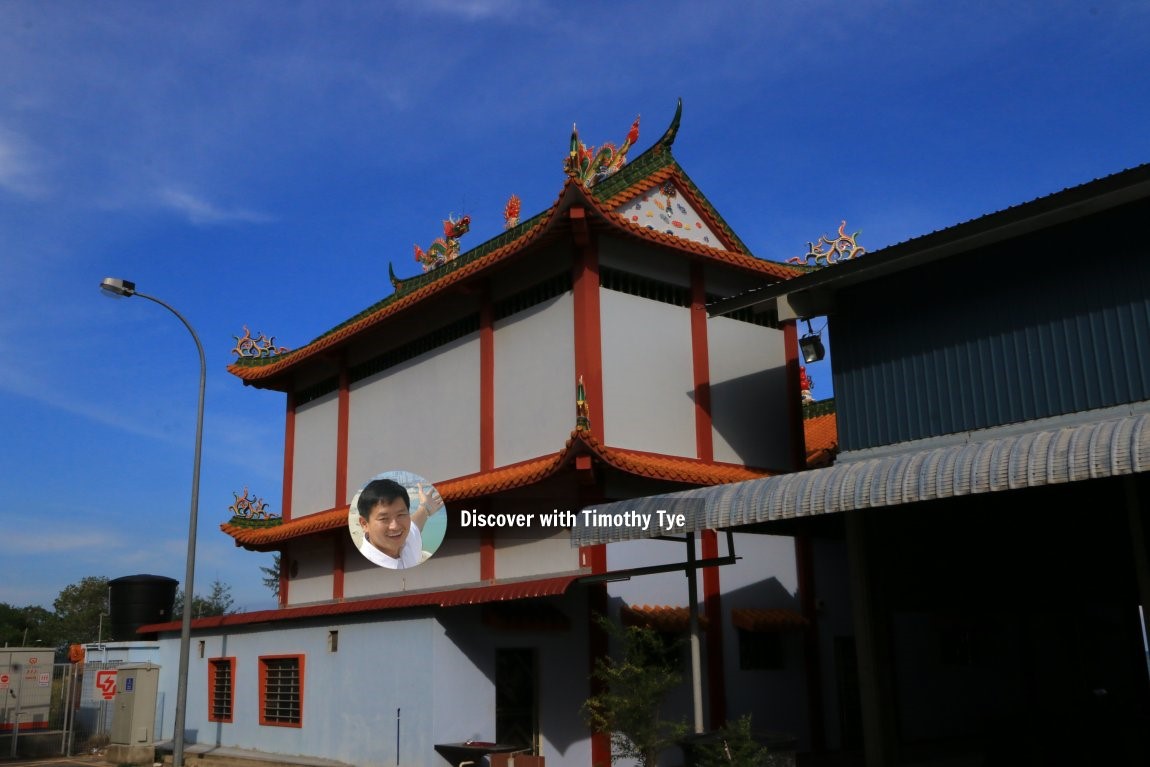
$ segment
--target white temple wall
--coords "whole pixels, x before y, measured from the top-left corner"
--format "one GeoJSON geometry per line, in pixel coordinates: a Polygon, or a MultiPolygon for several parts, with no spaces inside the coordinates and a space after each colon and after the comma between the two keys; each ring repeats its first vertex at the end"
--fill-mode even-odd
{"type": "Polygon", "coordinates": [[[322,544],[304,546],[297,543],[288,550],[287,572],[289,583],[287,592],[289,606],[314,602],[331,600],[333,589],[333,576],[332,572],[333,556],[330,545],[325,540],[322,544]]]}
{"type": "Polygon", "coordinates": [[[671,256],[666,252],[631,241],[603,238],[599,244],[600,265],[682,287],[690,287],[690,273],[688,263],[684,258],[671,256]]]}
{"type": "Polygon", "coordinates": [[[338,392],[332,392],[296,407],[292,481],[292,517],[297,518],[332,508],[335,504],[336,451],[337,437],[338,392]]]}
{"type": "Polygon", "coordinates": [[[477,333],[473,333],[350,385],[348,473],[346,503],[373,476],[388,470],[409,470],[434,482],[476,472],[479,468],[479,342],[477,333]]]}
{"type": "Polygon", "coordinates": [[[603,436],[605,443],[611,446],[696,458],[696,447],[690,314],[689,309],[609,290],[600,290],[603,373],[603,424],[592,424],[592,431],[603,436]]]}
{"type": "Polygon", "coordinates": [[[711,395],[712,436],[715,460],[773,469],[788,468],[790,460],[790,447],[785,359],[786,354],[784,333],[780,330],[722,317],[712,317],[707,320],[711,395]]]}
{"type": "Polygon", "coordinates": [[[561,449],[575,426],[575,388],[573,296],[567,292],[496,322],[494,326],[494,386],[495,466],[502,466],[556,452],[561,449]]]}

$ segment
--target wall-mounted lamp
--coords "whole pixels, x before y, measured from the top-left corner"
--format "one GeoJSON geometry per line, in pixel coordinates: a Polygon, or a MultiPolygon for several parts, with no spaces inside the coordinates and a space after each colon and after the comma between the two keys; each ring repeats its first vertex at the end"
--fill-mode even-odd
{"type": "Polygon", "coordinates": [[[799,346],[806,364],[821,361],[825,356],[825,348],[820,336],[812,330],[809,320],[806,320],[808,332],[799,341],[799,346]]]}

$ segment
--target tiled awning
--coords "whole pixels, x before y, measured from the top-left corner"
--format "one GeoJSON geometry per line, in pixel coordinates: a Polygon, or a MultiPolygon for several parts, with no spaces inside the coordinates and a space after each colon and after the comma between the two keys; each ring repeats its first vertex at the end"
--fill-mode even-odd
{"type": "MultiPolygon", "coordinates": [[[[949,443],[929,448],[900,446],[903,451],[870,457],[842,457],[835,466],[772,477],[600,505],[596,511],[610,515],[653,515],[661,510],[684,514],[685,522],[676,532],[724,529],[782,520],[1015,489],[1048,486],[1090,479],[1127,475],[1150,470],[1150,414],[1142,412],[1115,417],[1112,409],[1106,419],[1088,420],[1098,414],[1085,414],[1043,422],[1048,428],[1020,425],[948,437],[949,443]]],[[[644,530],[636,525],[582,526],[572,529],[573,546],[651,537],[660,533],[657,529],[644,530]]]]}
{"type": "MultiPolygon", "coordinates": [[[[448,607],[473,604],[480,604],[561,595],[583,574],[568,574],[553,577],[511,581],[499,583],[363,599],[231,614],[197,619],[192,622],[193,629],[205,629],[320,617],[361,614],[395,609],[421,607],[448,607]]],[[[137,633],[155,633],[180,631],[180,620],[165,623],[146,625],[139,628],[137,633]]]]}
{"type": "MultiPolygon", "coordinates": [[[[621,610],[620,618],[623,626],[636,626],[667,633],[686,633],[690,626],[690,611],[688,607],[682,606],[654,605],[624,605],[621,610]]],[[[705,629],[708,624],[707,616],[699,615],[699,627],[705,629]]]]}

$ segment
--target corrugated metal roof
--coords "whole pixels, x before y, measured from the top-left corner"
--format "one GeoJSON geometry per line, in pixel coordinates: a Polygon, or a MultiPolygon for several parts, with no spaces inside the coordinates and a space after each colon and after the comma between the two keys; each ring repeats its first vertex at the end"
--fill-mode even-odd
{"type": "MultiPolygon", "coordinates": [[[[632,510],[640,514],[652,514],[663,508],[686,514],[685,531],[720,529],[793,518],[887,506],[1131,474],[1150,470],[1150,414],[1138,414],[1054,428],[1040,429],[879,457],[853,459],[831,467],[774,477],[602,505],[596,509],[603,514],[621,514],[632,510]]],[[[630,525],[611,527],[577,527],[572,530],[572,543],[581,545],[650,537],[660,532],[630,525]]]]}

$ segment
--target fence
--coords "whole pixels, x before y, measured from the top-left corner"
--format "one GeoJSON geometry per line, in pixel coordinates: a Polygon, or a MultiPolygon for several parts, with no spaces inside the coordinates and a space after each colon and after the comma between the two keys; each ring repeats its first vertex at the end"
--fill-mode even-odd
{"type": "Polygon", "coordinates": [[[0,753],[0,758],[87,754],[101,751],[109,741],[114,710],[115,670],[120,661],[44,665],[29,662],[28,658],[11,658],[5,662],[0,656],[0,753]]]}

